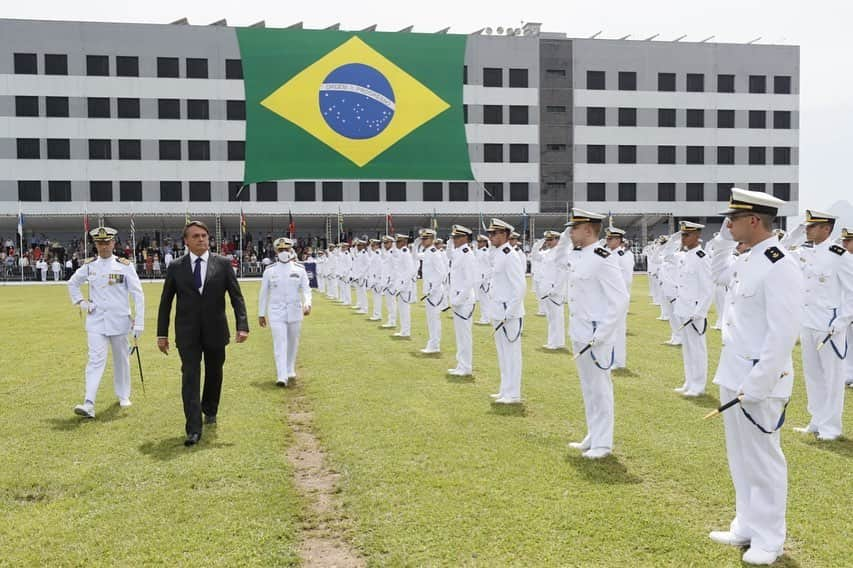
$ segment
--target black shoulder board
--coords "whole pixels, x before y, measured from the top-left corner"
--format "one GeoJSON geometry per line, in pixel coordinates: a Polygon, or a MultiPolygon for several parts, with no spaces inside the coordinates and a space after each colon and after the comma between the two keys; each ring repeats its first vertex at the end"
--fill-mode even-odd
{"type": "Polygon", "coordinates": [[[624,256],[625,252],[625,251],[620,249],[620,250],[617,251],[617,255],[620,256],[624,256]]]}
{"type": "Polygon", "coordinates": [[[780,249],[776,247],[770,247],[764,253],[767,258],[773,263],[777,262],[779,260],[785,256],[780,249]]]}
{"type": "Polygon", "coordinates": [[[400,250],[403,252],[407,252],[407,248],[404,248],[400,250]]]}
{"type": "Polygon", "coordinates": [[[433,246],[430,250],[430,252],[436,252],[436,248],[434,247],[433,246]]]}
{"type": "Polygon", "coordinates": [[[842,255],[845,254],[846,250],[842,247],[838,245],[833,245],[829,247],[830,251],[838,255],[842,255]]]}
{"type": "Polygon", "coordinates": [[[578,251],[582,250],[582,247],[581,246],[577,246],[573,248],[574,251],[578,251]]]}
{"type": "Polygon", "coordinates": [[[508,246],[507,246],[502,249],[505,254],[509,254],[511,252],[511,248],[508,246]]]}
{"type": "Polygon", "coordinates": [[[699,258],[703,258],[707,255],[706,254],[703,250],[698,250],[696,253],[696,254],[699,258]]]}
{"type": "Polygon", "coordinates": [[[469,252],[469,250],[466,246],[465,248],[462,248],[462,252],[465,253],[469,252]]]}
{"type": "Polygon", "coordinates": [[[608,251],[603,248],[599,247],[596,247],[594,251],[595,253],[603,258],[608,258],[610,254],[608,251]]]}

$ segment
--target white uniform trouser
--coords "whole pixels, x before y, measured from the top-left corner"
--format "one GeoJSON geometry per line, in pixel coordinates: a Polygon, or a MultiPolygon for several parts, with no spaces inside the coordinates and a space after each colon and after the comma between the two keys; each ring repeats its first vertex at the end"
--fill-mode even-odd
{"type": "Polygon", "coordinates": [[[441,336],[441,306],[442,302],[438,302],[434,307],[430,302],[430,298],[425,298],[425,315],[428,331],[428,341],[426,349],[431,350],[440,350],[441,336]]]}
{"type": "Polygon", "coordinates": [[[53,271],[54,280],[57,281],[61,280],[60,279],[60,271],[53,271]]]}
{"type": "Polygon", "coordinates": [[[662,303],[661,306],[663,314],[668,320],[671,330],[671,340],[675,341],[676,343],[681,342],[681,338],[682,332],[678,330],[681,324],[677,320],[673,312],[674,303],[670,301],[670,298],[665,298],[662,303]]]}
{"type": "Polygon", "coordinates": [[[542,300],[541,297],[538,301],[537,308],[537,315],[547,315],[547,308],[546,304],[549,300],[542,300]]]}
{"type": "Polygon", "coordinates": [[[550,296],[543,301],[548,325],[548,330],[547,345],[554,348],[560,348],[565,347],[566,343],[565,332],[566,334],[565,315],[565,309],[561,298],[554,299],[550,296]]]}
{"type": "Polygon", "coordinates": [[[274,355],[276,366],[277,380],[285,380],[289,377],[295,376],[295,364],[301,329],[301,321],[287,322],[278,322],[270,321],[270,325],[273,341],[274,355]]]}
{"type": "Polygon", "coordinates": [[[469,374],[473,371],[472,362],[473,349],[472,346],[472,335],[474,303],[472,302],[452,307],[456,345],[456,369],[469,374]]]}
{"type": "MultiPolygon", "coordinates": [[[[805,328],[801,329],[801,347],[807,397],[807,408],[812,418],[808,428],[823,437],[836,437],[842,435],[842,418],[844,403],[844,360],[840,359],[828,341],[819,353],[816,348],[826,335],[827,332],[805,328]]],[[[832,339],[840,353],[844,355],[844,334],[838,333],[832,339]]]]}
{"type": "Polygon", "coordinates": [[[47,275],[48,271],[46,269],[44,270],[40,270],[41,274],[41,280],[44,282],[48,281],[47,280],[47,275]]]}
{"type": "Polygon", "coordinates": [[[337,287],[338,289],[338,283],[337,279],[333,276],[329,276],[327,279],[327,289],[326,287],[327,296],[331,299],[336,299],[338,295],[337,287]]]}
{"type": "MultiPolygon", "coordinates": [[[[853,354],[848,352],[847,356],[845,359],[845,383],[849,385],[853,383],[853,354]]],[[[847,334],[846,334],[848,349],[853,348],[853,325],[847,328],[847,334]]]]}
{"type": "Polygon", "coordinates": [[[388,312],[388,316],[386,324],[390,326],[396,326],[397,318],[397,302],[396,295],[391,292],[385,292],[385,296],[386,304],[388,312]]]}
{"type": "Polygon", "coordinates": [[[120,399],[129,398],[131,389],[130,377],[129,350],[126,335],[120,335],[108,336],[96,333],[88,332],[88,360],[85,373],[86,377],[85,392],[85,399],[94,403],[103,373],[106,365],[108,348],[112,348],[115,394],[120,399]]]}
{"type": "Polygon", "coordinates": [[[317,279],[318,287],[317,291],[321,293],[325,292],[326,288],[326,277],[324,276],[319,276],[317,279]]]}
{"type": "MultiPolygon", "coordinates": [[[[698,332],[708,328],[704,325],[707,320],[699,320],[687,325],[681,332],[682,346],[682,354],[685,376],[684,388],[686,392],[701,394],[705,392],[708,372],[708,361],[706,335],[698,332]]],[[[676,316],[674,319],[683,323],[683,319],[676,316]]]]}
{"type": "Polygon", "coordinates": [[[352,285],[348,282],[343,281],[339,286],[340,296],[340,301],[342,301],[344,305],[348,306],[352,304],[352,285]]]}
{"type": "Polygon", "coordinates": [[[373,302],[373,307],[372,318],[378,320],[382,320],[382,311],[383,299],[384,295],[380,293],[373,289],[371,293],[373,302]]]}
{"type": "MultiPolygon", "coordinates": [[[[522,353],[520,332],[522,324],[522,318],[509,318],[501,329],[497,331],[494,335],[501,380],[499,394],[501,398],[521,399],[522,359],[522,353]]],[[[493,329],[500,324],[500,320],[493,320],[492,325],[493,329]]]]}
{"type": "Polygon", "coordinates": [[[402,291],[397,297],[397,313],[399,321],[399,333],[404,336],[411,336],[411,304],[405,300],[410,300],[415,293],[411,291],[402,291]]]}
{"type": "MultiPolygon", "coordinates": [[[[753,419],[767,431],[774,430],[782,414],[786,400],[776,398],[769,398],[759,403],[736,405],[723,413],[727,456],[736,496],[736,513],[729,529],[737,535],[751,540],[751,545],[770,552],[782,550],[786,534],[787,464],[781,448],[779,430],[769,434],[762,432],[748,419],[743,410],[747,411],[753,419]]],[[[738,392],[720,386],[720,400],[725,403],[737,396],[738,392]]]]}
{"type": "MultiPolygon", "coordinates": [[[[586,440],[590,445],[590,449],[603,449],[612,450],[613,442],[614,418],[614,403],[613,386],[609,367],[613,344],[598,344],[576,359],[577,366],[584,402],[586,420],[588,432],[586,440]],[[609,368],[604,370],[597,365],[596,360],[601,367],[609,368]]],[[[575,353],[579,352],[587,345],[573,341],[573,349],[575,353]]]]}
{"type": "Polygon", "coordinates": [[[365,285],[359,285],[357,288],[357,305],[360,311],[367,312],[368,308],[367,289],[365,285]]]}
{"type": "Polygon", "coordinates": [[[490,323],[486,315],[487,310],[488,296],[479,285],[475,291],[477,303],[479,304],[479,318],[476,323],[485,324],[490,323]]]}
{"type": "Polygon", "coordinates": [[[722,316],[725,304],[726,286],[717,284],[714,288],[714,294],[713,296],[716,313],[716,322],[714,325],[715,328],[720,328],[722,324],[722,316]]]}

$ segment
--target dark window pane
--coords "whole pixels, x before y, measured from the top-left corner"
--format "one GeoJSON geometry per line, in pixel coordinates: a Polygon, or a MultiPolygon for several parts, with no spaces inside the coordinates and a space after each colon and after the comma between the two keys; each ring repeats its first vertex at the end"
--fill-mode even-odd
{"type": "Polygon", "coordinates": [[[775,129],[791,129],[791,111],[773,111],[773,121],[775,129]]]}
{"type": "Polygon", "coordinates": [[[484,201],[488,201],[492,202],[499,201],[503,201],[503,183],[499,182],[484,182],[484,201]]]}
{"type": "MultiPolygon", "coordinates": [[[[242,181],[232,181],[228,183],[228,201],[232,202],[239,201],[250,201],[251,193],[250,186],[244,186],[242,181]]],[[[297,197],[296,201],[299,201],[298,196],[297,197]]]]}
{"type": "Polygon", "coordinates": [[[309,181],[296,181],[294,185],[295,189],[295,201],[316,201],[316,186],[315,182],[309,181]]]}
{"type": "Polygon", "coordinates": [[[48,159],[70,159],[70,139],[47,139],[47,155],[48,159]]]}
{"type": "Polygon", "coordinates": [[[111,159],[111,140],[107,139],[91,139],[88,141],[89,151],[89,159],[111,159]]]}
{"type": "Polygon", "coordinates": [[[686,163],[694,165],[704,164],[704,146],[686,146],[686,163]]]}
{"type": "Polygon", "coordinates": [[[636,110],[635,108],[618,108],[618,126],[637,126],[636,110]]]}
{"type": "Polygon", "coordinates": [[[503,144],[488,144],[484,144],[484,162],[490,163],[494,163],[503,162],[503,144]]]}
{"type": "Polygon", "coordinates": [[[686,201],[704,201],[704,184],[700,183],[686,183],[686,201]]]}
{"type": "Polygon", "coordinates": [[[546,150],[550,152],[550,151],[557,152],[564,152],[568,149],[566,144],[546,144],[546,150]]]}
{"type": "Polygon", "coordinates": [[[159,140],[159,160],[181,160],[181,142],[178,140],[159,140]]]}
{"type": "Polygon", "coordinates": [[[762,75],[749,75],[749,93],[766,93],[766,77],[762,75]]]}
{"type": "Polygon", "coordinates": [[[175,57],[157,57],[157,77],[166,78],[175,78],[179,77],[179,58],[175,57]]]}
{"type": "Polygon", "coordinates": [[[243,74],[242,63],[240,59],[226,59],[226,79],[243,79],[243,74]]]}
{"type": "Polygon", "coordinates": [[[123,202],[137,202],[142,201],[142,181],[130,180],[132,181],[119,181],[119,187],[120,193],[119,200],[123,202]]]}
{"type": "Polygon", "coordinates": [[[204,79],[208,78],[208,60],[204,58],[186,58],[186,78],[200,78],[204,79]]]}
{"type": "Polygon", "coordinates": [[[66,202],[71,201],[71,181],[48,181],[48,197],[50,202],[66,202]]]}
{"type": "Polygon", "coordinates": [[[735,128],[735,110],[717,110],[717,128],[735,128]]]}
{"type": "Polygon", "coordinates": [[[606,107],[587,107],[587,125],[592,126],[606,126],[606,107]]]}
{"type": "Polygon", "coordinates": [[[735,76],[731,74],[721,74],[717,76],[717,91],[721,93],[735,93],[735,76]]]}
{"type": "Polygon", "coordinates": [[[766,184],[764,183],[750,183],[748,185],[748,190],[753,191],[766,192],[766,184]]]}
{"type": "Polygon", "coordinates": [[[529,124],[528,108],[527,106],[510,105],[509,110],[509,124],[529,124]]]}
{"type": "Polygon", "coordinates": [[[686,90],[689,92],[704,92],[704,74],[698,74],[688,73],[686,76],[686,90]]]}
{"type": "Polygon", "coordinates": [[[198,202],[211,201],[211,182],[207,181],[189,181],[189,201],[196,201],[198,202]]]}
{"type": "Polygon", "coordinates": [[[717,165],[735,165],[735,148],[731,146],[722,146],[717,148],[717,165]]]}
{"type": "Polygon", "coordinates": [[[228,141],[227,148],[227,159],[230,161],[240,161],[245,160],[245,141],[228,141]]]}
{"type": "Polygon", "coordinates": [[[676,146],[658,146],[658,164],[676,164],[676,146]]]}
{"type": "Polygon", "coordinates": [[[246,109],[244,100],[228,100],[226,103],[226,120],[246,120],[246,109]]]}
{"type": "Polygon", "coordinates": [[[551,78],[555,78],[566,77],[566,69],[551,69],[546,69],[546,77],[551,78]]]}
{"type": "Polygon", "coordinates": [[[765,147],[749,147],[748,152],[748,163],[751,165],[764,165],[766,162],[766,151],[765,147]]]}
{"type": "Polygon", "coordinates": [[[606,163],[606,149],[605,145],[587,145],[587,163],[594,164],[602,164],[606,163]]]}
{"type": "Polygon", "coordinates": [[[748,116],[749,128],[766,128],[766,112],[762,110],[750,110],[748,116]]]}
{"type": "Polygon", "coordinates": [[[110,99],[101,97],[90,97],[87,99],[88,115],[89,118],[110,118],[111,115],[110,110],[110,99]]]}
{"type": "Polygon", "coordinates": [[[791,147],[773,147],[773,161],[774,165],[791,165],[791,147]]]}
{"type": "Polygon", "coordinates": [[[37,74],[37,55],[33,53],[14,53],[13,57],[14,65],[14,74],[37,74]]]}
{"type": "Polygon", "coordinates": [[[773,183],[773,196],[786,201],[789,201],[791,197],[791,183],[773,183]]]}
{"type": "Polygon", "coordinates": [[[618,188],[618,201],[636,201],[636,183],[619,183],[618,188]]]}
{"type": "Polygon", "coordinates": [[[63,54],[45,54],[44,58],[45,60],[45,75],[68,75],[67,55],[63,54]]]}
{"type": "Polygon", "coordinates": [[[586,88],[589,89],[602,90],[606,88],[605,83],[605,71],[587,71],[586,76],[586,88]]]}
{"type": "Polygon", "coordinates": [[[686,127],[704,127],[704,109],[686,109],[686,127]]]}
{"type": "Polygon", "coordinates": [[[525,163],[529,162],[529,148],[527,144],[510,144],[510,163],[525,163]]]}
{"type": "Polygon", "coordinates": [[[665,109],[661,108],[663,109],[658,109],[658,127],[676,127],[676,109],[665,109]]]}
{"type": "Polygon", "coordinates": [[[196,161],[206,161],[211,159],[210,150],[210,141],[190,140],[188,143],[188,159],[196,161]]]}
{"type": "Polygon", "coordinates": [[[139,58],[135,56],[116,56],[116,76],[133,77],[139,77],[139,58]]]}
{"type": "Polygon", "coordinates": [[[41,182],[37,180],[24,180],[22,181],[18,181],[18,201],[42,201],[41,188],[41,182]]]}
{"type": "Polygon", "coordinates": [[[16,116],[21,117],[35,117],[39,116],[39,110],[38,97],[34,96],[15,96],[16,112],[16,116]]]}
{"type": "Polygon", "coordinates": [[[196,119],[205,120],[209,119],[209,101],[207,100],[187,99],[187,119],[196,119]]]}
{"type": "Polygon", "coordinates": [[[343,201],[343,182],[322,182],[322,201],[343,201]]]}
{"type": "Polygon", "coordinates": [[[587,183],[587,201],[602,201],[602,202],[606,200],[606,187],[605,183],[597,183],[587,183]]]}
{"type": "Polygon", "coordinates": [[[503,83],[502,78],[502,68],[483,68],[483,85],[487,87],[502,87],[503,83]]]}
{"type": "Polygon", "coordinates": [[[40,159],[40,140],[37,138],[17,138],[17,159],[40,159]]]}
{"type": "Polygon", "coordinates": [[[277,182],[261,182],[256,185],[256,201],[273,202],[278,200],[277,186],[277,182]]]}
{"type": "Polygon", "coordinates": [[[51,117],[69,117],[69,97],[59,97],[47,96],[45,103],[46,116],[51,117]]]}
{"type": "Polygon", "coordinates": [[[546,105],[546,112],[553,113],[563,113],[567,112],[567,107],[562,105],[546,105]]]}
{"type": "Polygon", "coordinates": [[[468,84],[468,70],[467,65],[463,65],[463,84],[468,84]]]}
{"type": "Polygon", "coordinates": [[[399,202],[406,201],[406,182],[386,182],[386,201],[395,201],[399,202]]]}
{"type": "Polygon", "coordinates": [[[509,68],[509,87],[525,88],[528,87],[528,69],[523,68],[519,69],[509,68]]]}
{"type": "Polygon", "coordinates": [[[161,119],[180,119],[180,103],[179,99],[158,99],[158,117],[161,119]]]}
{"type": "Polygon", "coordinates": [[[791,94],[791,76],[774,76],[774,94],[791,94]]]}
{"type": "Polygon", "coordinates": [[[423,201],[443,201],[443,191],[442,182],[423,182],[422,190],[423,194],[423,201]]]}
{"type": "Polygon", "coordinates": [[[109,76],[109,57],[106,55],[86,55],[87,67],[87,76],[109,76]]]}
{"type": "Polygon", "coordinates": [[[468,201],[468,183],[464,182],[449,182],[449,201],[468,201]]]}
{"type": "Polygon", "coordinates": [[[636,80],[636,72],[632,72],[620,71],[618,74],[618,90],[636,90],[637,81],[636,80]]]}
{"type": "Polygon", "coordinates": [[[483,118],[484,124],[502,124],[503,122],[502,113],[503,107],[499,105],[484,105],[483,110],[483,118]]]}
{"type": "Polygon", "coordinates": [[[182,191],[182,185],[180,181],[160,181],[160,201],[174,202],[183,200],[182,191]]]}
{"type": "Polygon", "coordinates": [[[658,183],[658,201],[666,201],[671,202],[675,201],[675,197],[676,189],[675,183],[658,183]]]}
{"type": "Polygon", "coordinates": [[[717,201],[722,202],[729,201],[731,194],[731,188],[735,185],[732,183],[717,183],[717,201]]]}
{"type": "Polygon", "coordinates": [[[140,118],[140,100],[133,98],[119,98],[117,101],[117,114],[118,118],[124,118],[133,119],[140,118]]]}
{"type": "Polygon", "coordinates": [[[379,182],[367,182],[363,181],[359,183],[359,201],[376,202],[380,200],[380,186],[379,182]]]}
{"type": "Polygon", "coordinates": [[[636,156],[637,150],[635,145],[618,145],[618,163],[623,164],[636,164],[636,156]]]}
{"type": "Polygon", "coordinates": [[[112,188],[112,181],[90,181],[90,201],[113,201],[112,188]]]}
{"type": "Polygon", "coordinates": [[[676,90],[676,73],[658,73],[658,91],[666,91],[670,92],[676,90]]]}
{"type": "Polygon", "coordinates": [[[526,182],[510,182],[510,201],[529,201],[529,184],[526,182]]]}

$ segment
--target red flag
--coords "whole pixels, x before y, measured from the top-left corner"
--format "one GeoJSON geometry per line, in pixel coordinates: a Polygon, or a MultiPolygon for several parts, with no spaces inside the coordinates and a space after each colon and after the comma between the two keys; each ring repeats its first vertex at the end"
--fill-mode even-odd
{"type": "Polygon", "coordinates": [[[391,236],[395,235],[395,231],[393,223],[392,214],[391,216],[390,211],[387,215],[388,224],[390,233],[391,236]]]}
{"type": "Polygon", "coordinates": [[[294,220],[292,214],[292,213],[289,209],[289,237],[292,239],[295,233],[295,225],[294,220]]]}
{"type": "Polygon", "coordinates": [[[84,230],[87,234],[90,230],[90,226],[88,216],[87,214],[84,214],[83,224],[84,230]]]}

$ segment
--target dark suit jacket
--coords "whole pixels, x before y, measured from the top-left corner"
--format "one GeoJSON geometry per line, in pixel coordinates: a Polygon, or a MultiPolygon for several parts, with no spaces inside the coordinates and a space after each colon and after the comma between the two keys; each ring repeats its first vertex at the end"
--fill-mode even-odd
{"type": "Polygon", "coordinates": [[[167,271],[159,308],[157,330],[157,337],[168,337],[169,322],[173,299],[177,294],[177,303],[175,321],[175,343],[178,348],[221,348],[229,343],[230,336],[225,311],[225,294],[227,290],[235,315],[237,331],[249,331],[246,307],[237,279],[229,261],[223,257],[211,252],[209,256],[202,294],[199,294],[194,284],[193,273],[189,254],[170,264],[167,271]]]}

